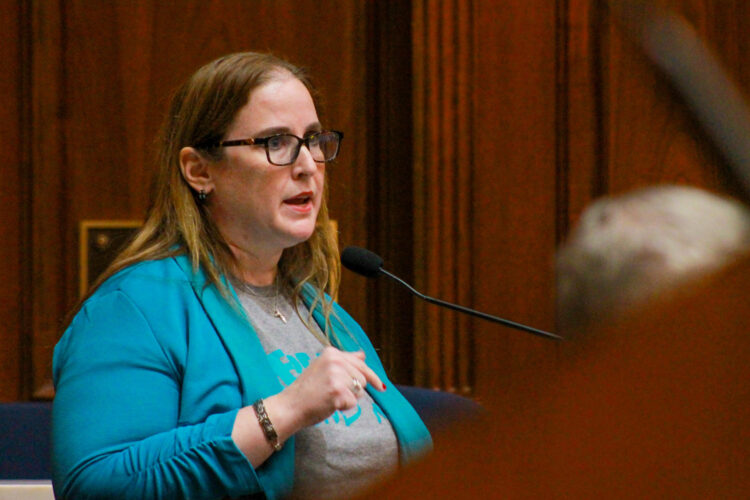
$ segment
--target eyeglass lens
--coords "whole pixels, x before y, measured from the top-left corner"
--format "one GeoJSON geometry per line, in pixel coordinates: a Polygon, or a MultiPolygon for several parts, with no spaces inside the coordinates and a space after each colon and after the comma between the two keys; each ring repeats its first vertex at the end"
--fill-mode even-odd
{"type": "Polygon", "coordinates": [[[266,143],[269,161],[274,164],[279,165],[285,165],[293,163],[298,157],[302,144],[306,143],[309,150],[314,161],[319,162],[327,162],[332,160],[337,156],[340,139],[338,134],[334,132],[324,132],[311,135],[302,140],[293,135],[287,134],[281,134],[271,138],[266,143]]]}

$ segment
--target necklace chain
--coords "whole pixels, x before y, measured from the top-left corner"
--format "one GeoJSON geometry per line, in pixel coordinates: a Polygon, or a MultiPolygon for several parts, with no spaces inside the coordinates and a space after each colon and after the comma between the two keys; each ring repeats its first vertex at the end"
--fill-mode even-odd
{"type": "Polygon", "coordinates": [[[282,294],[277,280],[275,280],[273,287],[273,293],[269,294],[259,293],[258,288],[243,281],[238,281],[235,285],[250,295],[255,297],[256,301],[265,311],[285,324],[287,324],[287,318],[281,311],[279,305],[279,299],[282,294]],[[273,298],[272,304],[267,300],[270,299],[273,298]]]}
{"type": "MultiPolygon", "coordinates": [[[[268,314],[287,325],[287,318],[281,311],[279,305],[280,296],[287,304],[291,304],[281,290],[278,279],[274,282],[274,286],[260,287],[256,287],[248,283],[233,278],[232,281],[235,287],[241,290],[254,298],[256,303],[268,314]],[[272,289],[274,293],[266,293],[272,289]],[[274,299],[271,305],[271,299],[274,299]]],[[[330,346],[331,342],[322,331],[309,325],[303,320],[307,327],[307,330],[311,332],[313,336],[325,346],[330,346]]]]}

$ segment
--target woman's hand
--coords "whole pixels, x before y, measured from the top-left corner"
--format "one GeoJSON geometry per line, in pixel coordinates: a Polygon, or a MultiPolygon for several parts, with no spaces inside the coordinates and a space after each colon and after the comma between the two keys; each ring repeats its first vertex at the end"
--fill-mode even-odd
{"type": "Polygon", "coordinates": [[[356,407],[358,398],[364,396],[364,388],[368,383],[381,392],[385,387],[383,382],[365,363],[365,352],[345,352],[329,346],[313,361],[293,383],[278,395],[279,407],[273,409],[288,414],[295,420],[298,429],[315,424],[327,418],[336,410],[346,410],[356,407]]]}
{"type": "MultiPolygon", "coordinates": [[[[364,387],[369,384],[381,392],[386,387],[376,373],[366,365],[364,351],[346,352],[328,346],[302,373],[292,384],[276,395],[264,399],[264,405],[281,443],[301,429],[324,420],[337,410],[347,410],[356,407],[358,399],[364,395],[364,387]]],[[[252,407],[247,407],[240,410],[232,435],[235,442],[243,451],[255,468],[269,457],[273,449],[265,440],[252,407]]]]}

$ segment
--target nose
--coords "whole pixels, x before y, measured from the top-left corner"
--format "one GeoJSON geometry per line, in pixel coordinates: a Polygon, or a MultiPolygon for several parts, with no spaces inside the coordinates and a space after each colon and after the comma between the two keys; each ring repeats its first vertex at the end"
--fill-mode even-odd
{"type": "Polygon", "coordinates": [[[312,155],[306,145],[302,145],[299,152],[298,156],[293,165],[292,173],[295,178],[312,175],[317,172],[318,164],[313,160],[312,155]]]}

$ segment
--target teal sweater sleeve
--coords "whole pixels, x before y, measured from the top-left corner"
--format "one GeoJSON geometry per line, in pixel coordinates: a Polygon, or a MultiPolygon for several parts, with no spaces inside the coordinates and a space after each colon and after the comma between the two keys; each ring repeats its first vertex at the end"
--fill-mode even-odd
{"type": "Polygon", "coordinates": [[[259,490],[260,486],[253,468],[230,437],[237,409],[211,415],[203,422],[193,425],[179,425],[180,381],[180,357],[186,354],[157,340],[148,321],[126,294],[115,291],[103,294],[87,302],[56,347],[53,368],[56,391],[53,414],[53,462],[56,497],[81,499],[94,498],[213,498],[232,497],[259,490]]]}

